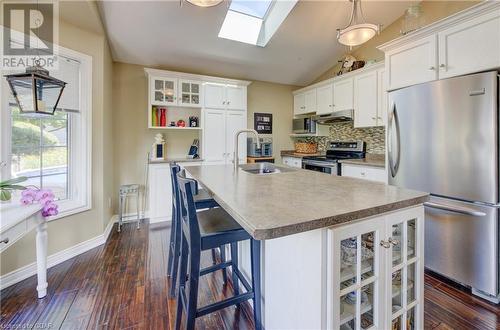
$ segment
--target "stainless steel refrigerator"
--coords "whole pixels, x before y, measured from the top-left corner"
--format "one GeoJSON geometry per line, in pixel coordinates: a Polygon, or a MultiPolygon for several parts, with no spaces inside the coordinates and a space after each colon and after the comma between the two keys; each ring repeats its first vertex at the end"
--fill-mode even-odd
{"type": "Polygon", "coordinates": [[[389,92],[388,152],[389,174],[389,184],[431,193],[431,198],[425,209],[425,267],[431,270],[472,288],[474,293],[495,301],[499,296],[499,88],[498,73],[494,71],[441,80],[413,86],[389,92]]]}

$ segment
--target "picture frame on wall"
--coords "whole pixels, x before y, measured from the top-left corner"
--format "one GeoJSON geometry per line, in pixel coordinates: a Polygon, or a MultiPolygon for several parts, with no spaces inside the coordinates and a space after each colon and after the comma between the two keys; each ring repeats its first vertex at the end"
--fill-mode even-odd
{"type": "Polygon", "coordinates": [[[272,134],[272,114],[270,113],[254,113],[254,129],[260,134],[272,134]]]}

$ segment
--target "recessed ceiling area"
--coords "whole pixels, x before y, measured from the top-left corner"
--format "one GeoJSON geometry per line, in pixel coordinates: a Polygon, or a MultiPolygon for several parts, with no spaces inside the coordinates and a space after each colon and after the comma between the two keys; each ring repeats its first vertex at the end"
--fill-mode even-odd
{"type": "MultiPolygon", "coordinates": [[[[348,51],[347,47],[339,44],[336,39],[336,29],[343,27],[348,23],[352,3],[345,1],[299,1],[264,48],[217,37],[222,25],[228,9],[225,2],[215,7],[205,8],[194,6],[184,1],[181,7],[180,1],[98,1],[99,9],[108,37],[115,61],[154,67],[160,67],[203,74],[221,75],[233,78],[274,82],[301,86],[309,83],[333,65],[348,51]]],[[[416,1],[363,1],[363,12],[367,21],[387,26],[403,15],[404,10],[416,1]]]]}

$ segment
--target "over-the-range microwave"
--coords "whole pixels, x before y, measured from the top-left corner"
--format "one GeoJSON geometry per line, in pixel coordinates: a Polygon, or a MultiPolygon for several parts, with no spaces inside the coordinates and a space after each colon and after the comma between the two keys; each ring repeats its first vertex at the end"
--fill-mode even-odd
{"type": "Polygon", "coordinates": [[[298,134],[309,134],[316,133],[316,124],[314,120],[310,117],[303,117],[305,118],[301,118],[293,119],[293,133],[298,134]]]}

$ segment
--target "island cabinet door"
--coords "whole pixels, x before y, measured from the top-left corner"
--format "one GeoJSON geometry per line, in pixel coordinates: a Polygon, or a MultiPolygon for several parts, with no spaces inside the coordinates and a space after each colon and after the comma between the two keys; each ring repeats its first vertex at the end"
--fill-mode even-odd
{"type": "Polygon", "coordinates": [[[387,259],[385,272],[386,276],[386,309],[387,329],[406,330],[423,329],[423,295],[424,285],[423,281],[424,269],[423,251],[424,215],[423,207],[417,207],[394,213],[388,215],[386,221],[387,238],[383,249],[387,251],[387,259]]]}
{"type": "Polygon", "coordinates": [[[385,236],[385,217],[375,217],[356,223],[329,230],[327,254],[327,309],[326,316],[328,329],[387,329],[384,325],[385,309],[383,304],[384,300],[384,255],[386,251],[379,243],[385,236]]]}

